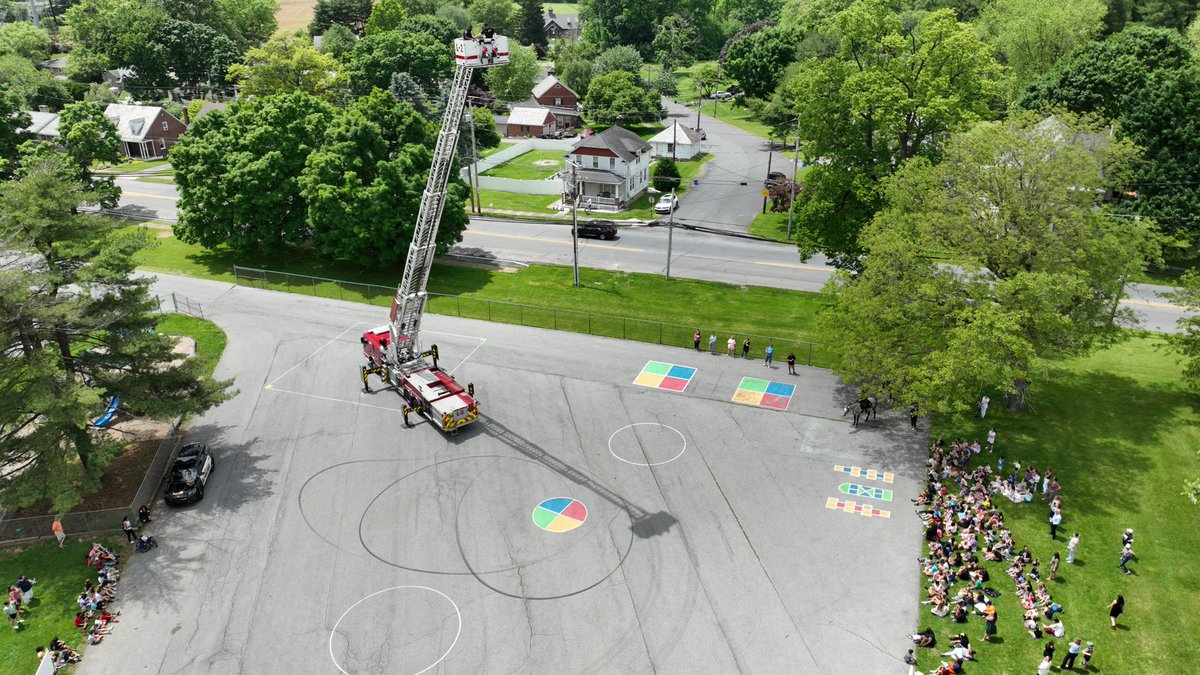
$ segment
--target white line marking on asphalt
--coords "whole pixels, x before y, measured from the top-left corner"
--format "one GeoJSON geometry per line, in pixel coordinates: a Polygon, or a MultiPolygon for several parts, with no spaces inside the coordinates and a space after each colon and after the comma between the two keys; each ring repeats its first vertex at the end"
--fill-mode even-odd
{"type": "Polygon", "coordinates": [[[393,412],[400,413],[400,409],[374,405],[313,394],[281,389],[277,388],[272,385],[266,385],[264,388],[271,391],[302,396],[326,401],[344,403],[348,404],[393,412]]]}
{"type": "Polygon", "coordinates": [[[668,425],[655,422],[641,422],[624,426],[614,431],[608,440],[608,448],[611,454],[617,459],[621,461],[632,465],[649,467],[662,465],[674,461],[683,455],[687,448],[687,444],[686,437],[677,429],[668,425]],[[622,431],[638,426],[650,426],[650,425],[662,427],[669,429],[679,435],[683,442],[683,447],[675,456],[665,461],[650,463],[633,461],[622,458],[613,450],[612,441],[615,436],[622,431]]]}
{"type": "Polygon", "coordinates": [[[350,606],[336,622],[331,632],[329,640],[329,653],[337,669],[344,675],[351,675],[342,668],[333,653],[333,638],[337,633],[338,627],[344,618],[356,607],[363,602],[375,596],[389,591],[405,589],[417,589],[430,591],[439,595],[449,602],[455,610],[458,622],[458,628],[454,639],[449,647],[435,662],[415,673],[414,675],[420,675],[432,669],[440,663],[451,653],[461,635],[462,625],[462,616],[458,606],[451,598],[444,593],[435,589],[423,586],[411,585],[403,585],[380,590],[366,596],[350,606]]]}
{"type": "Polygon", "coordinates": [[[268,383],[267,388],[270,388],[275,383],[304,363],[315,356],[329,346],[357,327],[364,324],[364,322],[357,322],[343,331],[299,362],[294,365],[286,371],[268,383]]]}
{"type": "Polygon", "coordinates": [[[468,353],[468,355],[462,359],[462,361],[451,370],[449,371],[449,375],[453,376],[454,372],[460,367],[486,342],[486,338],[479,338],[480,341],[478,345],[468,353]]]}

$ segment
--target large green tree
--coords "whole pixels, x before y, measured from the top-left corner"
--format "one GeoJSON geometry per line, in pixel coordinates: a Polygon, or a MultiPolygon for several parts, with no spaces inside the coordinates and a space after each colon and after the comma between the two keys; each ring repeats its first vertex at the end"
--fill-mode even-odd
{"type": "Polygon", "coordinates": [[[592,63],[592,77],[594,78],[614,72],[626,72],[631,74],[636,82],[640,84],[642,79],[641,72],[644,65],[644,60],[638,50],[633,47],[622,45],[607,49],[596,56],[592,63]]]}
{"type": "Polygon", "coordinates": [[[661,102],[657,93],[648,91],[636,82],[633,74],[625,71],[615,71],[593,78],[589,86],[585,102],[586,115],[593,121],[602,124],[613,124],[619,121],[625,124],[633,124],[641,121],[656,120],[661,117],[661,102]]]}
{"type": "Polygon", "coordinates": [[[61,166],[70,168],[63,176],[74,180],[105,208],[111,209],[117,207],[122,190],[115,184],[113,177],[94,174],[94,167],[99,164],[114,164],[122,161],[119,132],[114,123],[104,115],[104,111],[99,105],[86,101],[69,104],[60,111],[58,132],[59,136],[54,144],[29,140],[21,146],[21,163],[25,165],[44,164],[62,155],[67,162],[61,166]]]}
{"type": "Polygon", "coordinates": [[[677,14],[673,14],[664,18],[657,27],[655,37],[651,47],[664,69],[670,71],[691,65],[695,60],[696,47],[699,41],[699,35],[694,22],[687,18],[677,14]]]}
{"type": "Polygon", "coordinates": [[[518,37],[524,44],[546,46],[548,42],[545,26],[545,19],[542,0],[520,0],[519,4],[520,10],[520,15],[518,37]]]}
{"type": "Polygon", "coordinates": [[[408,17],[406,12],[398,0],[380,0],[374,6],[364,29],[365,35],[371,35],[397,29],[408,17]]]}
{"type": "Polygon", "coordinates": [[[33,61],[41,61],[47,58],[50,52],[51,42],[48,32],[27,22],[11,22],[0,25],[0,54],[12,53],[33,61]]]}
{"type": "MultiPolygon", "coordinates": [[[[386,92],[378,90],[348,106],[327,128],[320,148],[310,154],[299,182],[308,208],[308,224],[312,234],[312,244],[317,253],[327,258],[352,260],[359,264],[392,265],[404,261],[413,232],[431,161],[436,132],[407,102],[398,102],[386,92]]],[[[449,186],[436,243],[440,254],[459,241],[468,221],[463,205],[467,195],[467,186],[456,179],[449,186]]]]}
{"type": "Polygon", "coordinates": [[[980,27],[1009,68],[1014,81],[1013,88],[1017,91],[1051,69],[1059,59],[1077,47],[1088,43],[1101,32],[1107,8],[1102,0],[1061,0],[1054,2],[1039,0],[995,0],[983,12],[979,20],[980,27]]]}
{"type": "Polygon", "coordinates": [[[262,255],[278,254],[290,246],[303,244],[307,239],[307,207],[298,181],[309,154],[322,143],[326,127],[336,115],[332,106],[301,90],[292,93],[236,102],[227,111],[216,111],[197,120],[171,154],[179,196],[180,219],[174,230],[181,240],[213,248],[224,244],[239,254],[262,255]]]}
{"type": "Polygon", "coordinates": [[[239,44],[239,50],[258,45],[267,40],[277,29],[276,15],[279,10],[278,0],[218,0],[224,20],[231,30],[229,37],[239,44]]]}
{"type": "Polygon", "coordinates": [[[348,27],[357,35],[362,36],[366,23],[369,19],[372,8],[372,0],[317,0],[314,10],[314,15],[309,27],[309,32],[313,35],[321,35],[330,25],[339,24],[348,27]]]}
{"type": "Polygon", "coordinates": [[[173,82],[185,88],[196,89],[203,85],[218,86],[224,82],[228,69],[241,58],[241,52],[233,40],[206,25],[170,19],[161,26],[155,36],[155,41],[163,47],[164,56],[170,65],[173,82]]]}
{"type": "Polygon", "coordinates": [[[276,36],[262,46],[247,51],[243,62],[228,67],[228,76],[231,81],[237,83],[244,96],[264,96],[300,91],[314,95],[335,98],[339,97],[346,81],[342,66],[333,56],[316,51],[309,37],[300,32],[276,36]]]}
{"type": "Polygon", "coordinates": [[[785,68],[796,59],[797,39],[795,32],[784,28],[772,27],[748,35],[732,43],[728,48],[724,67],[725,73],[739,84],[748,96],[762,98],[770,96],[777,86],[785,68]]]}
{"type": "Polygon", "coordinates": [[[467,8],[471,17],[480,27],[485,24],[489,24],[499,34],[517,37],[516,32],[519,26],[521,12],[519,6],[511,0],[472,0],[467,8]]]}
{"type": "Polygon", "coordinates": [[[486,87],[499,101],[510,102],[527,100],[532,97],[532,88],[541,69],[537,62],[537,58],[533,49],[510,41],[510,62],[506,67],[486,69],[483,79],[486,87]]]}
{"type": "Polygon", "coordinates": [[[889,0],[862,0],[833,19],[841,38],[836,58],[811,59],[800,64],[783,97],[793,112],[806,155],[823,159],[809,170],[796,210],[798,240],[802,257],[823,251],[839,266],[853,266],[859,255],[858,232],[881,206],[880,182],[908,159],[919,156],[937,157],[945,137],[991,115],[990,103],[997,97],[1000,72],[989,47],[980,41],[970,26],[957,21],[953,12],[945,9],[926,14],[918,22],[892,11],[889,0]]]}
{"type": "Polygon", "coordinates": [[[68,176],[73,170],[66,157],[50,155],[24,164],[21,179],[0,184],[0,240],[24,254],[0,267],[0,329],[4,344],[0,357],[0,460],[8,469],[0,483],[0,493],[10,509],[48,500],[59,513],[79,503],[83,495],[98,488],[101,471],[123,447],[117,436],[89,431],[88,424],[104,409],[104,401],[115,396],[126,413],[160,419],[204,411],[225,399],[229,383],[213,381],[193,358],[177,362],[171,338],[153,331],[158,301],[150,294],[151,279],[135,273],[135,254],[151,242],[143,230],[129,230],[124,224],[80,209],[98,204],[98,197],[68,176]]]}
{"type": "Polygon", "coordinates": [[[93,55],[99,56],[107,69],[130,66],[135,69],[134,84],[141,86],[164,86],[171,68],[166,50],[156,38],[159,31],[171,17],[157,5],[137,0],[82,0],[65,11],[64,17],[68,24],[68,34],[76,44],[76,49],[85,59],[93,55]]]}
{"type": "Polygon", "coordinates": [[[1104,193],[1117,188],[1135,147],[1112,136],[1105,124],[1086,123],[1067,115],[1046,119],[1034,114],[1020,114],[1004,122],[986,123],[952,136],[938,165],[921,156],[910,161],[885,183],[888,205],[864,232],[865,266],[856,279],[845,274],[829,285],[838,305],[819,317],[820,326],[836,355],[836,370],[846,382],[861,384],[865,392],[940,412],[968,409],[982,387],[1009,391],[1014,408],[1021,404],[1027,387],[1046,360],[1082,355],[1121,338],[1121,327],[1134,323],[1132,311],[1119,305],[1127,285],[1157,253],[1153,223],[1112,217],[1103,206],[1104,193]],[[936,249],[955,264],[939,263],[927,255],[936,249]]]}
{"type": "Polygon", "coordinates": [[[0,180],[8,179],[16,168],[18,153],[18,147],[23,140],[21,130],[31,125],[31,116],[22,110],[21,99],[14,92],[0,90],[0,180]]]}
{"type": "Polygon", "coordinates": [[[398,28],[401,32],[421,33],[426,34],[443,43],[452,43],[455,38],[461,37],[461,30],[450,20],[437,16],[426,14],[411,17],[400,24],[398,28]]]}
{"type": "Polygon", "coordinates": [[[326,29],[322,37],[320,51],[332,56],[340,61],[344,59],[357,43],[357,39],[350,29],[340,24],[333,24],[326,29]]]}
{"type": "Polygon", "coordinates": [[[363,96],[374,88],[386,89],[390,85],[391,75],[397,72],[407,72],[423,87],[432,87],[441,79],[449,77],[452,73],[454,59],[452,44],[441,42],[428,34],[410,34],[397,31],[390,31],[365,37],[355,46],[347,60],[347,73],[352,91],[363,96]]]}

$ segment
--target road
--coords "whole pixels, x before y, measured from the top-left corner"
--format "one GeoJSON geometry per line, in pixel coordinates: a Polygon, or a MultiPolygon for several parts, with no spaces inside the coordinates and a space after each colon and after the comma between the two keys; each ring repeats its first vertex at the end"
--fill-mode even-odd
{"type": "MultiPolygon", "coordinates": [[[[681,226],[673,231],[671,271],[675,277],[806,291],[820,291],[833,271],[821,257],[801,263],[793,246],[738,237],[687,230],[681,226]]],[[[571,265],[570,230],[565,224],[522,222],[474,217],[461,243],[452,249],[452,254],[472,258],[498,259],[514,262],[571,265]]],[[[633,227],[621,229],[619,238],[613,242],[586,241],[581,245],[580,262],[581,266],[607,270],[661,274],[665,273],[668,227],[633,227]]],[[[123,191],[120,211],[145,218],[176,219],[176,186],[124,178],[117,180],[123,191]]],[[[1176,333],[1176,321],[1186,313],[1160,297],[1170,287],[1147,284],[1131,284],[1124,304],[1134,310],[1142,327],[1155,332],[1176,333]]],[[[678,213],[683,214],[701,202],[694,202],[691,208],[683,201],[678,213]]],[[[736,194],[726,200],[736,204],[736,194]]],[[[722,185],[723,190],[735,187],[722,185]]]]}

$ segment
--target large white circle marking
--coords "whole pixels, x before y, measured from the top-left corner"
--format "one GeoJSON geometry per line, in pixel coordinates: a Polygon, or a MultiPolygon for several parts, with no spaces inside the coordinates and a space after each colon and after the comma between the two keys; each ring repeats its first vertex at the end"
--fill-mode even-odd
{"type": "Polygon", "coordinates": [[[444,653],[433,663],[418,671],[413,675],[420,675],[432,669],[444,660],[452,651],[461,635],[462,625],[462,617],[459,608],[450,597],[438,590],[424,586],[408,585],[401,585],[379,590],[364,597],[349,607],[339,618],[332,629],[329,640],[329,652],[332,660],[338,671],[344,675],[352,675],[340,666],[333,652],[333,637],[337,634],[339,625],[352,610],[360,604],[375,596],[386,592],[404,589],[416,589],[430,591],[440,596],[450,603],[455,610],[458,622],[458,627],[453,641],[444,653]]]}
{"type": "Polygon", "coordinates": [[[614,431],[608,440],[608,448],[613,457],[625,463],[637,466],[644,466],[648,467],[662,465],[674,461],[684,454],[687,448],[686,437],[678,430],[671,426],[655,422],[642,422],[627,425],[614,431]],[[679,435],[683,443],[681,450],[674,456],[669,459],[663,461],[650,463],[633,461],[620,457],[613,449],[612,442],[619,432],[639,426],[657,426],[669,429],[679,435]]]}

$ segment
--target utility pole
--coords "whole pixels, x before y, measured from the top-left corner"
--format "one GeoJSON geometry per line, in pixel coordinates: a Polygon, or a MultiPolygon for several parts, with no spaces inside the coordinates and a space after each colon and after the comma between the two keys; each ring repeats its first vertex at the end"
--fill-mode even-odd
{"type": "Polygon", "coordinates": [[[675,208],[675,196],[676,188],[673,187],[670,194],[672,198],[668,232],[668,245],[665,278],[666,282],[670,280],[670,269],[672,253],[673,233],[673,224],[675,208]]]}
{"type": "MultiPolygon", "coordinates": [[[[769,189],[770,181],[771,166],[773,157],[773,150],[771,146],[771,142],[769,140],[767,175],[764,185],[769,189]]],[[[767,208],[768,196],[764,193],[762,205],[762,213],[765,214],[767,208]]]]}
{"type": "Polygon", "coordinates": [[[791,189],[791,198],[789,202],[787,233],[787,239],[791,240],[792,236],[793,226],[794,200],[796,195],[796,182],[798,166],[798,153],[800,138],[797,134],[795,145],[795,151],[793,165],[793,169],[791,189]]]}
{"type": "Polygon", "coordinates": [[[699,83],[698,90],[697,118],[696,123],[696,128],[697,130],[701,129],[701,112],[703,101],[703,83],[699,83]]]}
{"type": "Polygon", "coordinates": [[[578,219],[577,214],[581,190],[578,175],[579,164],[571,162],[572,174],[571,189],[572,195],[572,234],[573,266],[574,286],[578,288],[580,284],[579,275],[578,240],[578,219]]]}
{"type": "Polygon", "coordinates": [[[473,101],[469,101],[469,122],[472,147],[472,161],[469,170],[468,176],[470,180],[470,186],[472,193],[472,200],[477,214],[482,214],[478,185],[478,173],[477,166],[478,158],[473,111],[473,101]]]}
{"type": "Polygon", "coordinates": [[[671,156],[673,163],[676,159],[677,133],[679,124],[677,120],[673,124],[673,138],[671,156]]]}

